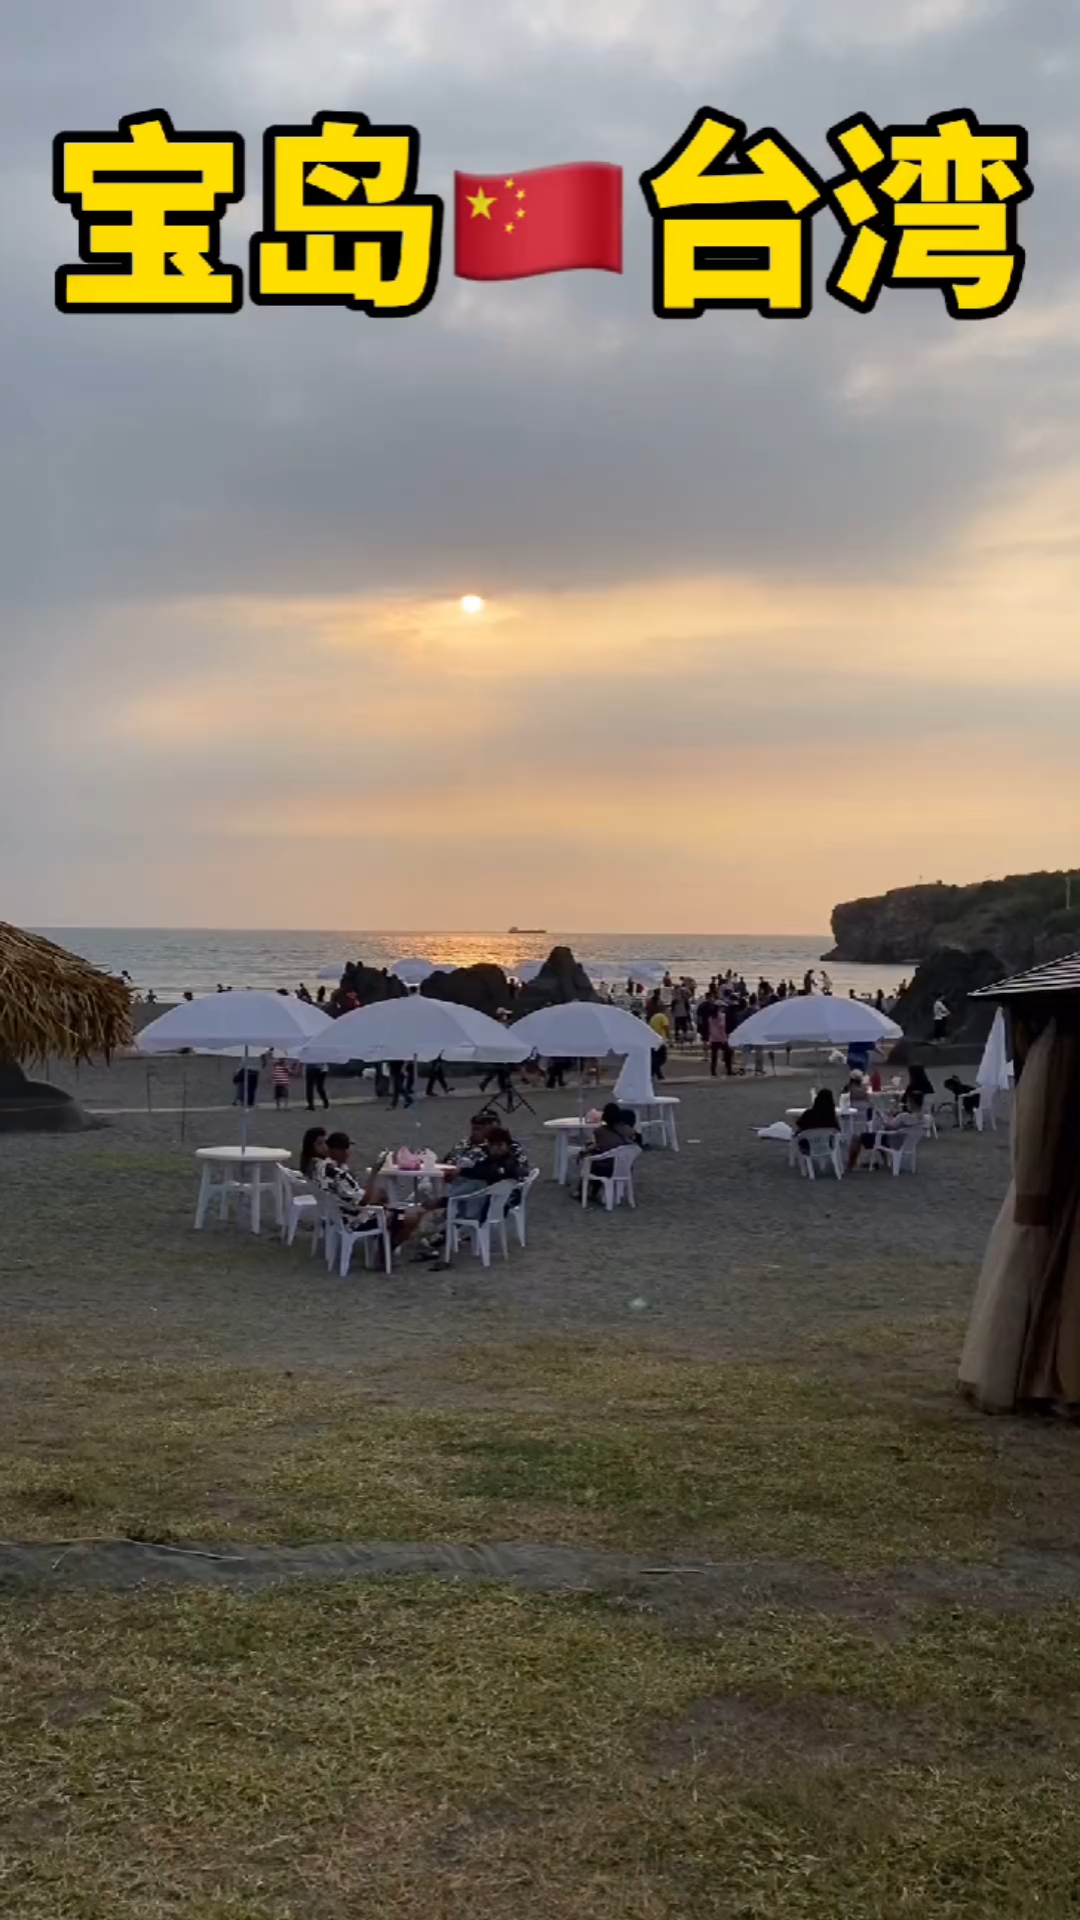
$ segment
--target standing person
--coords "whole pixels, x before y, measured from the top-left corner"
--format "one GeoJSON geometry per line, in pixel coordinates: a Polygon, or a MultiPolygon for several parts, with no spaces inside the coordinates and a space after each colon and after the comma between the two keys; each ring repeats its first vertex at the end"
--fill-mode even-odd
{"type": "Polygon", "coordinates": [[[289,1107],[290,1069],[289,1062],[283,1057],[274,1058],[271,1074],[271,1078],[275,1108],[279,1110],[289,1107]]]}
{"type": "Polygon", "coordinates": [[[400,1102],[407,1110],[414,1102],[414,1092],[415,1074],[413,1064],[399,1060],[389,1062],[391,1085],[391,1110],[396,1109],[400,1102]]]}
{"type": "Polygon", "coordinates": [[[671,1031],[669,1019],[662,1006],[658,1005],[647,1022],[657,1038],[652,1050],[653,1075],[659,1082],[664,1080],[664,1068],[667,1062],[671,1031]]]}
{"type": "Polygon", "coordinates": [[[570,1063],[566,1058],[549,1058],[547,1063],[546,1086],[547,1090],[562,1089],[565,1085],[565,1074],[567,1067],[570,1063]]]}
{"type": "Polygon", "coordinates": [[[716,1077],[719,1058],[724,1058],[726,1076],[730,1077],[732,1070],[732,1051],[729,1043],[727,1023],[723,1009],[719,1004],[714,1004],[708,1023],[707,1036],[709,1054],[710,1076],[716,1077]]]}
{"type": "Polygon", "coordinates": [[[718,1010],[719,1004],[715,989],[711,986],[697,1006],[694,1017],[696,1027],[703,1052],[708,1057],[710,1044],[709,1031],[712,1020],[718,1010]]]}
{"type": "Polygon", "coordinates": [[[932,1039],[936,1042],[942,1041],[946,1036],[950,1015],[950,1011],[940,995],[933,1003],[933,1026],[932,1039]]]}
{"type": "Polygon", "coordinates": [[[256,1103],[259,1078],[259,1067],[241,1066],[233,1076],[233,1083],[236,1090],[233,1105],[255,1108],[256,1103]]]}
{"type": "Polygon", "coordinates": [[[314,1111],[316,1098],[320,1099],[324,1110],[329,1108],[330,1103],[328,1097],[326,1084],[327,1078],[327,1067],[323,1065],[308,1065],[305,1069],[305,1092],[306,1104],[309,1111],[314,1111]]]}
{"type": "MultiPolygon", "coordinates": [[[[437,1086],[446,1094],[450,1091],[446,1077],[442,1058],[438,1055],[429,1065],[425,1089],[426,1098],[434,1097],[437,1086]]],[[[485,1090],[482,1083],[481,1091],[485,1090]]]]}
{"type": "Polygon", "coordinates": [[[676,1042],[688,1040],[691,1029],[689,996],[684,986],[680,984],[672,992],[670,1007],[671,1018],[676,1042]]]}

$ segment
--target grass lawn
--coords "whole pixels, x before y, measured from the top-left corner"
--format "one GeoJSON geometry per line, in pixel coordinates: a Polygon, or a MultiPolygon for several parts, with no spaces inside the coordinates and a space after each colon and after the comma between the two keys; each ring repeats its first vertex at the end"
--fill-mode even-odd
{"type": "MultiPolygon", "coordinates": [[[[0,1534],[21,1540],[123,1535],[161,1540],[297,1542],[359,1539],[548,1541],[624,1549],[803,1556],[853,1568],[922,1559],[977,1559],[1022,1532],[1043,1509],[1044,1529],[1065,1524],[1044,1449],[1036,1474],[1022,1447],[1002,1448],[1002,1428],[965,1418],[949,1405],[913,1406],[909,1395],[869,1397],[861,1375],[742,1363],[697,1363],[640,1348],[549,1342],[466,1354],[414,1384],[410,1398],[390,1397],[333,1376],[130,1364],[105,1368],[40,1367],[0,1404],[0,1534]]],[[[1071,1449],[1057,1463],[1071,1473],[1071,1449]]]]}
{"type": "Polygon", "coordinates": [[[800,1920],[893,1920],[899,1914],[1012,1919],[1073,1914],[1080,1899],[1080,1840],[1074,1816],[1080,1773],[1080,1610],[1001,1620],[955,1609],[914,1615],[890,1634],[817,1615],[768,1614],[717,1630],[677,1625],[617,1603],[424,1582],[386,1581],[287,1589],[257,1596],[211,1593],[26,1597],[6,1607],[0,1639],[0,1906],[23,1920],[158,1920],[320,1920],[370,1912],[395,1920],[515,1914],[542,1920],[651,1920],[660,1915],[798,1916],[800,1920]]]}
{"type": "Polygon", "coordinates": [[[667,1580],[653,1605],[631,1595],[547,1595],[423,1578],[287,1584],[267,1591],[15,1591],[0,1595],[0,1912],[17,1920],[465,1920],[688,1920],[714,1915],[777,1920],[1063,1920],[1080,1909],[1080,1605],[972,1606],[971,1572],[1012,1546],[1070,1551],[1078,1544],[1072,1433],[972,1418],[928,1380],[928,1357],[955,1335],[931,1321],[857,1328],[808,1345],[800,1364],[696,1360],[640,1342],[548,1340],[465,1351],[356,1382],[338,1373],[88,1363],[62,1320],[27,1323],[5,1351],[0,1414],[0,1535],[19,1541],[105,1537],[290,1543],[356,1539],[534,1541],[806,1566],[803,1604],[726,1594],[723,1609],[667,1580]],[[895,1596],[889,1572],[927,1563],[966,1582],[964,1604],[895,1596]],[[837,1572],[827,1606],[809,1576],[824,1564],[837,1572]],[[860,1608],[842,1604],[849,1578],[859,1579],[860,1608]]]}

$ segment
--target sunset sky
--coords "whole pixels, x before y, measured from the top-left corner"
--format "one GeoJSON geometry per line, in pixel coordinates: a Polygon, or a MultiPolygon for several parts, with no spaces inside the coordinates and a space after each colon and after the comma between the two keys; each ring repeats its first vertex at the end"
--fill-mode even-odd
{"type": "Polygon", "coordinates": [[[916,881],[1080,865],[1080,377],[1080,20],[1073,0],[311,0],[50,0],[5,12],[0,152],[4,246],[0,673],[0,917],[37,925],[479,927],[820,932],[836,900],[916,881]],[[938,291],[884,292],[875,313],[857,317],[824,296],[840,233],[828,211],[815,221],[815,312],[799,322],[732,313],[666,323],[651,313],[649,217],[638,184],[703,104],[778,129],[831,175],[825,128],[861,108],[883,124],[959,106],[1028,127],[1035,194],[1019,215],[1028,273],[1011,313],[977,325],[950,321],[938,291]],[[421,131],[421,186],[448,201],[442,276],[426,312],[391,322],[319,307],[191,316],[60,316],[53,307],[53,270],[77,257],[75,220],[51,200],[51,138],[61,128],[114,128],[119,115],[161,106],[179,129],[235,129],[247,138],[248,196],[223,222],[223,258],[243,264],[260,212],[262,128],[347,108],[421,131]],[[625,270],[480,285],[453,279],[452,175],[608,160],[625,168],[625,270]]]}

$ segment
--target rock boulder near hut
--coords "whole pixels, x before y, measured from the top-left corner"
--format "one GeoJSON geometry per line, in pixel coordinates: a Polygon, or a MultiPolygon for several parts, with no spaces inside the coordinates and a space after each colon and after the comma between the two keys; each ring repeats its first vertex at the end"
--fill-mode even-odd
{"type": "Polygon", "coordinates": [[[126,985],[52,942],[0,922],[0,1132],[75,1131],[90,1124],[73,1098],[46,1082],[27,1079],[24,1066],[59,1058],[72,1063],[107,1057],[132,1039],[132,999],[126,985]]]}

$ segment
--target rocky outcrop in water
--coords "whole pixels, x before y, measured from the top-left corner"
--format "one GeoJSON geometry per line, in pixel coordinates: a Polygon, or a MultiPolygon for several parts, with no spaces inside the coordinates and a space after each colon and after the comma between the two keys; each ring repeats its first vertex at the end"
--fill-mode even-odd
{"type": "Polygon", "coordinates": [[[481,963],[449,972],[436,971],[419,989],[425,996],[468,1007],[494,1018],[502,1009],[511,1010],[515,1004],[505,972],[496,964],[481,963]]]}
{"type": "Polygon", "coordinates": [[[576,1001],[591,1001],[598,997],[587,974],[569,947],[557,946],[552,950],[536,978],[521,989],[515,1001],[515,1018],[551,1006],[576,1001]]]}
{"type": "Polygon", "coordinates": [[[825,960],[910,966],[947,949],[959,949],[967,953],[992,952],[1001,961],[1003,973],[1021,969],[1075,950],[1080,943],[1080,875],[1070,884],[1066,872],[1024,874],[965,886],[935,884],[907,887],[837,905],[832,914],[833,947],[825,960]]]}

